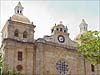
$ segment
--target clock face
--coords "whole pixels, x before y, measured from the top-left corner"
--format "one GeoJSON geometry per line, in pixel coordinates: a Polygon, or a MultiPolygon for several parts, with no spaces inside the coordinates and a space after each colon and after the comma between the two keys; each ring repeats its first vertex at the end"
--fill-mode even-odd
{"type": "Polygon", "coordinates": [[[63,35],[59,35],[58,37],[58,41],[62,43],[64,43],[65,39],[63,35]]]}

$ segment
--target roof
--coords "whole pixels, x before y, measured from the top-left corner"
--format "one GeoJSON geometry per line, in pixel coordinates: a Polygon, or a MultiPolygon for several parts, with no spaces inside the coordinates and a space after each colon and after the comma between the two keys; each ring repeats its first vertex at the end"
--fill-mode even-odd
{"type": "Polygon", "coordinates": [[[88,25],[83,18],[82,21],[80,24],[81,25],[88,25]]]}
{"type": "Polygon", "coordinates": [[[20,2],[18,2],[17,6],[14,8],[19,7],[23,8],[23,7],[20,2]]]}
{"type": "Polygon", "coordinates": [[[30,20],[26,17],[22,15],[18,14],[14,14],[11,18],[11,20],[24,23],[30,24],[30,20]]]}

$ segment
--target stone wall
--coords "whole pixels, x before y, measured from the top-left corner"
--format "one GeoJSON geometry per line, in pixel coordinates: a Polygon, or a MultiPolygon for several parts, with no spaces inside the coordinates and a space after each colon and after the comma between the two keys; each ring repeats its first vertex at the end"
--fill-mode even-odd
{"type": "Polygon", "coordinates": [[[34,45],[33,43],[25,43],[12,40],[6,40],[6,42],[5,40],[6,44],[3,50],[4,50],[4,53],[5,61],[4,61],[6,65],[5,66],[5,70],[17,70],[17,66],[20,65],[22,66],[22,68],[21,72],[26,75],[33,75],[34,66],[33,65],[35,61],[34,54],[35,54],[34,45]],[[21,51],[22,53],[22,61],[19,61],[18,58],[18,51],[21,51]]]}

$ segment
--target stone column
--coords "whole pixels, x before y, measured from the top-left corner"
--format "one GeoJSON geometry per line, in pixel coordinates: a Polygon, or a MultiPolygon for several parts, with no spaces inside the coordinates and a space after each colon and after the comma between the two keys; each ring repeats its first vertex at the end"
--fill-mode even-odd
{"type": "Polygon", "coordinates": [[[43,59],[44,61],[43,56],[43,43],[37,43],[36,56],[36,75],[43,75],[43,59]]]}

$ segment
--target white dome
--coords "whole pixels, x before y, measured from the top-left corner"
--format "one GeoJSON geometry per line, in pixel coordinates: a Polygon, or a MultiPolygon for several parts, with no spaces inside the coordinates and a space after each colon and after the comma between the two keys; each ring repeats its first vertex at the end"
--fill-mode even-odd
{"type": "Polygon", "coordinates": [[[22,15],[18,14],[16,14],[12,16],[11,19],[11,20],[24,23],[30,24],[30,20],[26,17],[22,15]]]}

